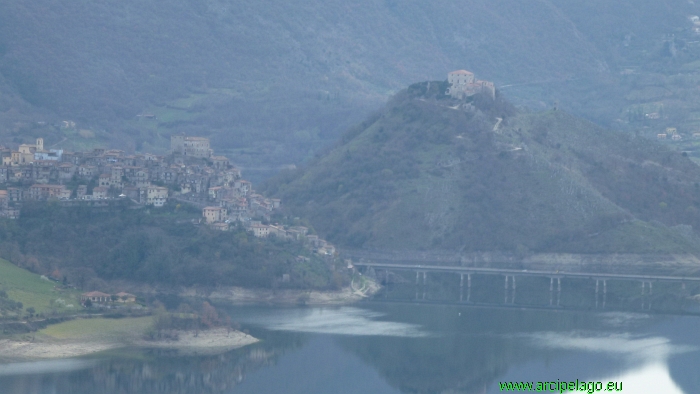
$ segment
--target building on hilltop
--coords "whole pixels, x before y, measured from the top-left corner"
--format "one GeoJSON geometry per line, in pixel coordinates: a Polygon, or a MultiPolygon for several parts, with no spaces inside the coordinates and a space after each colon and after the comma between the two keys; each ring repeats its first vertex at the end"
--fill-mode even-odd
{"type": "Polygon", "coordinates": [[[484,93],[490,96],[492,99],[495,98],[495,87],[493,82],[475,79],[474,74],[465,70],[459,70],[448,73],[448,82],[450,86],[445,93],[451,97],[460,99],[480,93],[484,93]]]}
{"type": "Polygon", "coordinates": [[[209,158],[212,154],[210,147],[210,142],[208,138],[200,137],[187,136],[183,134],[171,135],[171,148],[172,152],[186,156],[198,158],[209,158]]]}

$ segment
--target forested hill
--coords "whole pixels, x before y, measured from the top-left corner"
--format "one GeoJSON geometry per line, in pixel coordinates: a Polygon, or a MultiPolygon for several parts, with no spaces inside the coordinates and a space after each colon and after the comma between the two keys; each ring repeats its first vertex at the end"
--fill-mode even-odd
{"type": "MultiPolygon", "coordinates": [[[[19,143],[43,136],[49,145],[60,142],[65,148],[81,148],[91,145],[111,146],[148,151],[167,148],[169,134],[182,131],[211,137],[218,151],[234,156],[243,167],[298,162],[313,155],[382,103],[393,93],[412,81],[443,78],[451,70],[465,68],[500,85],[536,86],[531,90],[512,92],[534,103],[544,102],[593,103],[591,93],[573,92],[570,83],[556,93],[550,85],[536,85],[548,81],[585,81],[585,86],[600,80],[607,85],[628,60],[629,41],[654,55],[658,38],[687,23],[687,15],[700,12],[685,0],[654,0],[526,1],[522,2],[486,0],[421,2],[386,0],[288,2],[281,0],[246,2],[227,0],[173,0],[166,3],[154,0],[112,0],[82,1],[37,0],[0,2],[0,143],[19,143]],[[51,127],[65,119],[77,122],[76,130],[51,127]],[[136,118],[137,114],[151,114],[156,118],[136,118]]],[[[612,107],[613,119],[620,114],[612,107]]]]}
{"type": "Polygon", "coordinates": [[[333,150],[304,169],[285,173],[267,184],[267,192],[282,198],[291,214],[309,218],[319,234],[342,246],[356,248],[486,251],[587,252],[667,252],[696,251],[695,235],[689,226],[700,230],[700,169],[684,155],[634,134],[608,131],[559,110],[537,113],[519,113],[499,95],[495,101],[477,95],[468,103],[444,96],[445,81],[413,85],[395,96],[383,110],[347,132],[333,150]]]}
{"type": "Polygon", "coordinates": [[[326,289],[339,288],[347,284],[347,279],[343,272],[332,270],[333,264],[307,248],[300,242],[271,237],[267,239],[256,237],[240,225],[232,224],[230,231],[220,231],[194,225],[201,216],[201,210],[186,205],[168,204],[164,207],[152,209],[135,209],[127,203],[104,210],[86,207],[63,207],[55,202],[26,202],[22,209],[22,215],[18,220],[0,219],[0,256],[23,268],[60,278],[82,289],[105,289],[109,286],[105,281],[125,281],[134,285],[144,284],[171,289],[181,286],[195,286],[206,288],[225,286],[326,289]],[[289,280],[281,281],[285,273],[289,280]]]}

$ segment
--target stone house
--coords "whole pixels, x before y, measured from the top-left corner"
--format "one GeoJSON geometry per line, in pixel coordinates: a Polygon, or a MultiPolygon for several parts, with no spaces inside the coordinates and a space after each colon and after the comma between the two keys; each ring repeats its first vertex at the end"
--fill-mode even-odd
{"type": "Polygon", "coordinates": [[[136,302],[136,296],[132,294],[124,292],[121,292],[114,295],[117,297],[116,302],[123,303],[131,303],[136,302]]]}
{"type": "Polygon", "coordinates": [[[182,134],[171,136],[171,148],[172,152],[186,156],[198,158],[209,158],[211,155],[210,143],[208,138],[188,136],[182,134]]]}
{"type": "Polygon", "coordinates": [[[80,299],[82,304],[89,300],[93,303],[104,303],[111,302],[111,295],[97,291],[93,291],[91,292],[83,293],[80,299]]]}
{"type": "Polygon", "coordinates": [[[66,199],[70,197],[71,191],[66,189],[65,185],[57,185],[37,184],[33,184],[29,189],[29,199],[34,200],[40,201],[44,201],[53,198],[66,199]]]}
{"type": "Polygon", "coordinates": [[[7,187],[8,197],[10,202],[18,202],[23,200],[23,194],[21,188],[10,187],[8,189],[7,187]]]}
{"type": "Polygon", "coordinates": [[[109,187],[100,186],[98,187],[93,188],[92,197],[93,195],[92,199],[103,199],[107,198],[109,187]]]}
{"type": "Polygon", "coordinates": [[[0,190],[0,209],[4,210],[8,208],[9,204],[9,199],[7,190],[0,190]]]}
{"type": "Polygon", "coordinates": [[[111,174],[101,174],[98,179],[98,183],[99,187],[104,187],[109,188],[111,185],[111,181],[112,179],[111,174]]]}
{"type": "Polygon", "coordinates": [[[475,79],[474,74],[465,70],[459,70],[448,73],[448,83],[451,85],[445,93],[455,98],[462,98],[471,96],[480,93],[485,93],[495,99],[495,85],[489,81],[475,79]]]}
{"type": "Polygon", "coordinates": [[[202,214],[207,224],[210,224],[218,222],[222,222],[226,221],[228,217],[226,208],[222,207],[211,206],[203,208],[202,214]]]}
{"type": "Polygon", "coordinates": [[[92,165],[82,165],[78,167],[78,174],[80,177],[87,178],[91,178],[97,175],[98,170],[96,166],[92,165]]]}
{"type": "Polygon", "coordinates": [[[213,163],[214,168],[219,169],[226,169],[229,165],[229,159],[224,156],[212,156],[211,159],[213,163]]]}
{"type": "Polygon", "coordinates": [[[221,197],[220,192],[223,188],[220,186],[216,186],[214,187],[210,187],[208,190],[208,196],[210,200],[218,201],[221,197]]]}
{"type": "Polygon", "coordinates": [[[76,168],[72,163],[68,163],[64,162],[64,163],[59,164],[58,168],[59,176],[59,180],[63,181],[67,181],[71,180],[75,173],[76,168]]]}
{"type": "Polygon", "coordinates": [[[268,237],[270,234],[270,226],[265,225],[257,223],[255,223],[250,226],[250,229],[253,233],[255,237],[262,237],[260,238],[268,237]]]}
{"type": "Polygon", "coordinates": [[[152,185],[147,187],[146,198],[146,204],[151,205],[155,207],[162,207],[167,200],[168,196],[168,188],[165,187],[155,186],[152,185]]]}

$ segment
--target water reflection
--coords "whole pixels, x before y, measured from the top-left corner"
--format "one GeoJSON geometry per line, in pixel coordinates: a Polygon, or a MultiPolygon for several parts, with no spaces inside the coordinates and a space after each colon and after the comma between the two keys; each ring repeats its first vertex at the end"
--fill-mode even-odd
{"type": "Polygon", "coordinates": [[[700,320],[696,317],[665,317],[639,313],[504,309],[483,307],[368,303],[359,307],[319,308],[231,308],[228,312],[263,341],[259,344],[218,355],[184,355],[160,351],[128,351],[87,359],[49,362],[0,365],[0,392],[13,394],[84,393],[292,393],[497,393],[499,381],[595,380],[623,382],[623,392],[646,393],[700,393],[700,379],[695,369],[700,363],[700,320]]]}
{"type": "Polygon", "coordinates": [[[0,364],[0,376],[7,375],[24,375],[47,374],[62,373],[86,369],[95,365],[96,361],[73,359],[64,359],[62,360],[55,360],[31,362],[20,362],[16,363],[0,364]]]}
{"type": "Polygon", "coordinates": [[[421,330],[419,324],[410,324],[394,321],[383,321],[378,319],[385,315],[380,312],[351,307],[333,308],[291,309],[277,311],[273,314],[266,312],[249,315],[244,318],[244,322],[262,326],[269,330],[275,330],[325,334],[346,335],[373,336],[416,337],[428,336],[427,332],[421,330]]]}
{"type": "Polygon", "coordinates": [[[261,368],[273,366],[281,356],[302,346],[305,342],[303,338],[295,334],[274,335],[265,343],[213,356],[180,355],[175,351],[149,350],[125,350],[118,353],[101,355],[101,359],[87,360],[66,360],[47,362],[8,364],[0,366],[0,372],[6,372],[0,379],[1,392],[11,394],[37,394],[60,393],[92,394],[107,393],[174,393],[219,393],[230,392],[243,381],[246,375],[261,368]],[[55,363],[55,368],[47,368],[55,363]],[[73,368],[64,368],[65,364],[73,368]]]}

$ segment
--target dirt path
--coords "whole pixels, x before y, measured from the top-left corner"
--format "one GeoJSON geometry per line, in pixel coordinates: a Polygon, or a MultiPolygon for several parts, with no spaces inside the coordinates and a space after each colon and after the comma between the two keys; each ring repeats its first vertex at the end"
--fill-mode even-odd
{"type": "Polygon", "coordinates": [[[499,117],[497,117],[497,121],[493,128],[494,133],[495,132],[499,130],[498,129],[503,119],[499,117]]]}

